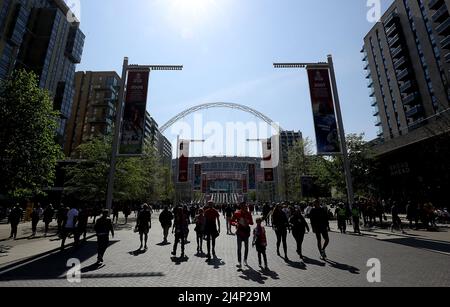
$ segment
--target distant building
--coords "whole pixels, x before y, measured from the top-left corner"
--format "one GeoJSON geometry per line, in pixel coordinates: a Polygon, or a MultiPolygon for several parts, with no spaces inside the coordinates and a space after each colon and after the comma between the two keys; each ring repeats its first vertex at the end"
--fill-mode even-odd
{"type": "Polygon", "coordinates": [[[155,150],[158,154],[159,157],[162,164],[171,170],[172,156],[172,146],[168,139],[159,131],[158,124],[148,112],[146,112],[144,141],[147,145],[151,145],[155,150]]]}
{"type": "Polygon", "coordinates": [[[75,65],[80,63],[83,49],[85,36],[79,28],[79,23],[70,21],[66,17],[70,10],[63,0],[0,0],[0,79],[4,79],[16,69],[22,68],[35,72],[39,78],[39,87],[49,90],[54,100],[54,108],[61,112],[57,134],[59,143],[64,146],[66,139],[66,126],[71,114],[74,91],[74,83],[75,65]]]}
{"type": "Polygon", "coordinates": [[[386,196],[398,198],[407,198],[439,201],[450,188],[449,172],[450,168],[447,156],[450,140],[450,111],[449,107],[450,95],[449,83],[450,79],[450,0],[395,0],[377,24],[372,28],[364,39],[363,56],[370,95],[374,109],[373,114],[376,118],[375,125],[379,127],[378,135],[380,139],[374,147],[375,152],[383,163],[385,190],[386,196]]]}
{"type": "Polygon", "coordinates": [[[116,72],[77,72],[75,75],[75,92],[71,115],[68,125],[67,132],[67,141],[64,149],[66,156],[70,157],[77,147],[88,140],[93,138],[111,133],[114,125],[116,113],[121,79],[116,72]]]}
{"type": "Polygon", "coordinates": [[[295,144],[303,140],[303,134],[299,131],[293,131],[281,130],[280,133],[280,167],[277,168],[277,173],[279,177],[278,181],[283,184],[278,187],[280,196],[282,194],[282,200],[290,200],[292,199],[290,195],[288,195],[288,191],[287,187],[288,183],[286,179],[285,168],[288,162],[288,154],[291,149],[294,148],[295,144]]]}

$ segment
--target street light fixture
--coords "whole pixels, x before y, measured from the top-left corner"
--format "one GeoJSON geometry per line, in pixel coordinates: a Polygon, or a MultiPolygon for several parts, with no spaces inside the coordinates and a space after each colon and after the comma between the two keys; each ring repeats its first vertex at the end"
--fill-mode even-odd
{"type": "Polygon", "coordinates": [[[332,84],[332,89],[336,112],[337,121],[339,133],[340,137],[339,137],[342,150],[344,169],[347,189],[348,197],[348,201],[351,207],[354,203],[354,195],[351,172],[350,171],[350,166],[347,147],[346,143],[346,139],[342,116],[335,74],[332,56],[328,55],[328,62],[306,63],[274,63],[274,68],[304,68],[308,69],[313,68],[327,68],[329,71],[332,84]]]}

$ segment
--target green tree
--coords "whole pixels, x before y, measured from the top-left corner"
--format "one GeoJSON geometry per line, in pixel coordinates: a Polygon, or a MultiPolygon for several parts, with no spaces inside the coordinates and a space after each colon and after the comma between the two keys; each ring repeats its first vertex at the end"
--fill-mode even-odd
{"type": "Polygon", "coordinates": [[[2,81],[0,85],[0,167],[1,171],[0,184],[0,194],[4,194],[14,198],[25,199],[44,193],[43,189],[54,184],[57,161],[63,158],[61,148],[55,141],[56,130],[58,125],[59,112],[53,110],[53,103],[48,92],[38,87],[38,78],[34,73],[21,70],[13,72],[12,76],[2,81]]]}
{"type": "MultiPolygon", "coordinates": [[[[136,202],[152,202],[171,199],[173,191],[170,179],[170,174],[161,164],[155,150],[152,146],[146,146],[142,156],[129,158],[119,157],[117,161],[114,186],[114,201],[125,202],[135,201],[136,202]]],[[[67,179],[65,186],[65,194],[79,200],[89,202],[103,202],[106,200],[107,186],[107,182],[110,166],[112,142],[112,136],[108,135],[103,137],[93,139],[79,146],[76,151],[76,155],[80,158],[79,162],[66,167],[67,179]]]]}

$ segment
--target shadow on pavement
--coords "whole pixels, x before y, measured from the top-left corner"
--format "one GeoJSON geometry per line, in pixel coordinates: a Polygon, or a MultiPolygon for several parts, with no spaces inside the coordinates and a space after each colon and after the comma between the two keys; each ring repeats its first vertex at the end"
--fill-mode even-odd
{"type": "Polygon", "coordinates": [[[155,245],[160,246],[161,246],[161,247],[170,245],[173,243],[169,242],[162,242],[155,245]]]}
{"type": "Polygon", "coordinates": [[[279,278],[279,274],[274,271],[269,270],[271,269],[262,269],[261,272],[262,275],[269,277],[274,280],[278,280],[279,278]]]}
{"type": "Polygon", "coordinates": [[[383,240],[383,242],[388,242],[398,244],[415,248],[427,250],[435,252],[446,253],[450,253],[450,242],[438,241],[434,241],[422,239],[414,238],[408,238],[404,237],[406,238],[395,238],[391,239],[383,240]]]}
{"type": "Polygon", "coordinates": [[[187,263],[189,259],[190,258],[186,256],[182,257],[177,257],[173,256],[175,257],[171,257],[172,262],[176,265],[180,265],[182,263],[187,263]]]}
{"type": "Polygon", "coordinates": [[[149,250],[143,249],[140,248],[140,249],[134,251],[130,251],[129,254],[133,256],[139,256],[144,254],[149,250]]]}
{"type": "Polygon", "coordinates": [[[305,263],[301,262],[296,262],[289,260],[286,261],[287,265],[294,268],[303,270],[307,270],[305,263]]]}
{"type": "Polygon", "coordinates": [[[343,264],[330,260],[327,259],[326,261],[331,267],[346,271],[348,271],[353,274],[360,274],[360,270],[358,268],[345,264],[343,264]]]}
{"type": "Polygon", "coordinates": [[[304,262],[305,264],[309,264],[313,265],[322,266],[322,267],[326,265],[325,263],[320,261],[309,258],[305,256],[304,258],[304,262]]]}
{"type": "Polygon", "coordinates": [[[226,264],[222,259],[215,257],[207,261],[207,264],[214,267],[214,269],[218,269],[226,264]]]}
{"type": "Polygon", "coordinates": [[[81,269],[81,273],[93,272],[94,271],[100,270],[102,268],[106,266],[103,264],[95,263],[87,267],[81,269]]]}
{"type": "MultiPolygon", "coordinates": [[[[66,278],[65,274],[70,269],[67,265],[67,261],[73,258],[77,259],[82,263],[97,254],[97,242],[86,242],[75,248],[65,249],[63,252],[56,249],[31,257],[20,262],[9,265],[0,269],[0,281],[23,280],[46,280],[66,278]]],[[[116,241],[111,241],[110,246],[118,242],[116,241]]]]}
{"type": "Polygon", "coordinates": [[[240,270],[240,271],[242,275],[238,277],[247,281],[251,281],[262,285],[265,284],[265,281],[268,280],[268,277],[263,275],[263,274],[255,270],[251,267],[248,267],[248,269],[242,270],[240,270]]]}

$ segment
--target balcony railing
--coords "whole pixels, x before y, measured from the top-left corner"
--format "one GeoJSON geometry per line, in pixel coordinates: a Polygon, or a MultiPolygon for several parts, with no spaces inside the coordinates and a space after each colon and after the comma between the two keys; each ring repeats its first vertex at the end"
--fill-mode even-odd
{"type": "Polygon", "coordinates": [[[402,46],[398,46],[397,48],[393,49],[391,49],[391,54],[392,58],[395,58],[403,51],[402,46]]]}
{"type": "Polygon", "coordinates": [[[396,35],[388,40],[388,43],[390,47],[394,47],[398,45],[396,44],[400,42],[400,37],[397,33],[396,35]]]}
{"type": "Polygon", "coordinates": [[[441,41],[441,48],[446,49],[450,49],[450,35],[448,35],[442,40],[441,41]]]}
{"type": "Polygon", "coordinates": [[[396,32],[397,28],[397,27],[394,23],[392,26],[387,29],[386,30],[386,36],[390,37],[392,34],[396,32]]]}
{"type": "Polygon", "coordinates": [[[430,0],[429,3],[428,7],[433,10],[438,8],[440,4],[441,6],[443,2],[443,0],[430,0]]]}
{"type": "Polygon", "coordinates": [[[436,28],[436,32],[440,35],[442,35],[449,34],[450,22],[450,17],[447,18],[447,19],[438,26],[436,28]]]}
{"type": "Polygon", "coordinates": [[[405,112],[406,117],[411,118],[417,118],[419,116],[423,115],[423,107],[420,105],[416,105],[405,112]]]}
{"type": "Polygon", "coordinates": [[[442,5],[432,16],[432,21],[436,23],[442,21],[445,17],[449,17],[448,10],[447,6],[446,5],[442,5]]]}
{"type": "Polygon", "coordinates": [[[413,105],[414,101],[415,103],[418,97],[418,95],[417,91],[406,96],[402,99],[403,104],[408,105],[413,105]]]}
{"type": "Polygon", "coordinates": [[[397,79],[399,80],[403,80],[407,75],[408,77],[409,72],[408,68],[407,68],[403,69],[404,70],[398,72],[397,75],[397,79]]]}
{"type": "Polygon", "coordinates": [[[445,55],[445,59],[446,63],[450,63],[450,53],[448,53],[445,55]]]}
{"type": "Polygon", "coordinates": [[[394,12],[389,15],[389,16],[384,22],[385,27],[389,27],[396,19],[397,17],[397,13],[394,12]]]}
{"type": "Polygon", "coordinates": [[[413,85],[412,81],[408,80],[409,81],[404,82],[404,84],[400,86],[400,92],[404,93],[411,89],[412,89],[412,85],[413,85]]]}
{"type": "Polygon", "coordinates": [[[401,58],[394,62],[394,68],[397,70],[403,66],[405,63],[406,65],[406,61],[405,57],[401,57],[401,58]]]}

